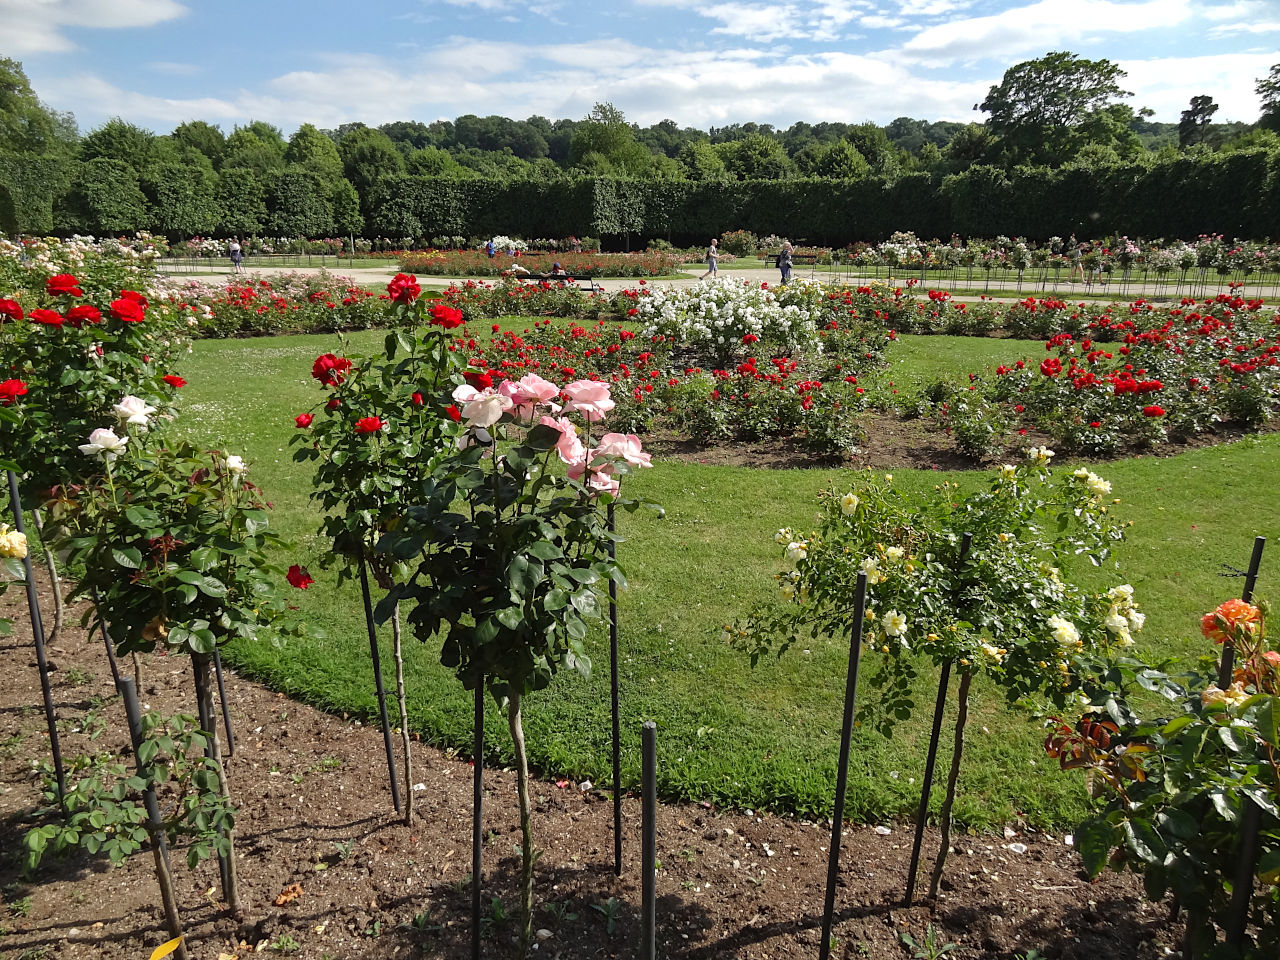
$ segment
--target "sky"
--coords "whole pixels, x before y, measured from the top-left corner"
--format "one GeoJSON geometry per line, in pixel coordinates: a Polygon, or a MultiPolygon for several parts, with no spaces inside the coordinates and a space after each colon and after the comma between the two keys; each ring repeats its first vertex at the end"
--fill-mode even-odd
{"type": "Polygon", "coordinates": [[[37,93],[51,108],[73,112],[84,133],[115,116],[162,133],[187,120],[202,119],[229,130],[257,118],[290,132],[306,121],[328,129],[350,121],[439,120],[466,114],[582,119],[596,101],[610,101],[632,121],[645,126],[667,118],[698,129],[750,121],[786,128],[796,121],[888,122],[897,117],[982,122],[974,108],[1011,65],[1057,50],[1115,62],[1126,71],[1127,104],[1154,109],[1154,120],[1176,122],[1192,96],[1208,94],[1221,106],[1214,119],[1254,122],[1261,111],[1253,86],[1280,58],[1280,0],[716,0],[342,0],[0,0],[0,55],[21,61],[37,93]]]}

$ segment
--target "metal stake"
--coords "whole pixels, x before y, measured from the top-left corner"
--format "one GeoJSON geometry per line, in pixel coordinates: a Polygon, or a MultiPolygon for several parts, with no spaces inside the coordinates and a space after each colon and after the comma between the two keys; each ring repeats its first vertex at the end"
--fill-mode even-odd
{"type": "Polygon", "coordinates": [[[656,722],[646,721],[642,726],[642,895],[640,960],[656,960],[656,862],[657,858],[656,827],[657,794],[656,783],[656,722]]]}
{"type": "Polygon", "coordinates": [[[228,703],[220,654],[216,646],[213,655],[213,660],[217,685],[227,740],[227,748],[226,755],[229,759],[234,755],[235,743],[228,703]]]}
{"type": "Polygon", "coordinates": [[[481,923],[481,897],[483,798],[484,700],[484,683],[482,677],[475,690],[474,703],[473,786],[472,900],[472,960],[480,960],[481,923]]]}
{"type": "MultiPolygon", "coordinates": [[[[1263,551],[1267,538],[1259,536],[1255,540],[1244,588],[1241,594],[1241,599],[1247,603],[1251,601],[1259,570],[1263,551]]],[[[1230,686],[1234,673],[1235,652],[1232,644],[1225,642],[1219,668],[1218,683],[1219,688],[1225,690],[1230,686]]]]}
{"type": "Polygon", "coordinates": [[[829,960],[835,896],[844,817],[849,755],[863,636],[867,574],[862,570],[857,575],[854,606],[854,620],[851,637],[836,787],[832,819],[832,833],[830,846],[822,932],[819,953],[820,960],[829,960]]]}
{"type": "Polygon", "coordinates": [[[363,554],[358,561],[361,588],[367,629],[370,645],[382,731],[389,773],[389,780],[395,813],[402,813],[402,807],[397,774],[392,745],[391,732],[387,709],[385,688],[381,671],[380,654],[378,645],[366,565],[363,554]]]}
{"type": "MultiPolygon", "coordinates": [[[[610,578],[608,587],[609,593],[610,654],[611,668],[612,753],[614,852],[614,865],[615,875],[622,876],[622,826],[620,752],[620,715],[617,593],[616,582],[610,578]]],[[[610,502],[607,507],[608,530],[611,534],[615,532],[615,516],[614,503],[610,502]]],[[[616,559],[616,545],[612,538],[609,542],[609,554],[611,559],[616,559]]]]}
{"type": "MultiPolygon", "coordinates": [[[[160,888],[168,928],[173,939],[184,936],[167,855],[167,843],[154,788],[149,784],[142,792],[148,821],[148,831],[152,846],[158,884],[160,888]]],[[[143,741],[141,711],[133,678],[124,677],[116,680],[116,686],[124,702],[131,742],[133,747],[138,775],[150,784],[148,765],[137,758],[143,741]]],[[[187,960],[185,945],[180,943],[174,955],[181,960],[187,960]]]]}
{"type": "MultiPolygon", "coordinates": [[[[32,562],[29,553],[23,559],[26,593],[34,643],[36,650],[44,707],[56,780],[59,803],[65,810],[66,783],[50,680],[43,628],[32,562]]],[[[6,471],[16,532],[25,536],[22,507],[19,493],[17,475],[12,471],[6,471]]]]}
{"type": "MultiPolygon", "coordinates": [[[[921,801],[917,814],[913,844],[905,892],[905,906],[910,907],[913,903],[914,893],[935,768],[952,664],[949,660],[942,667],[923,779],[921,801]]],[[[963,567],[972,543],[972,533],[964,533],[957,559],[957,568],[963,567]]]]}

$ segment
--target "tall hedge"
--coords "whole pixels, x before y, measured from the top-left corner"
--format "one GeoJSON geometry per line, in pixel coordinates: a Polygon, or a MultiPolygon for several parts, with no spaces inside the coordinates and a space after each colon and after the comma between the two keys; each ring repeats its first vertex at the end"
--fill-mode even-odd
{"type": "Polygon", "coordinates": [[[328,186],[316,173],[294,170],[279,174],[268,190],[269,228],[279,237],[324,237],[333,233],[333,213],[328,186]]]}
{"type": "Polygon", "coordinates": [[[141,185],[150,205],[149,226],[152,231],[176,239],[210,235],[221,218],[215,200],[216,175],[209,169],[194,165],[175,163],[162,163],[150,167],[141,179],[141,185]]]}
{"type": "Polygon", "coordinates": [[[100,235],[130,233],[149,227],[148,201],[140,187],[138,178],[132,167],[122,161],[105,157],[98,157],[73,166],[67,191],[59,197],[57,227],[61,232],[100,235]]]}
{"type": "Polygon", "coordinates": [[[46,234],[55,229],[54,210],[56,198],[65,191],[66,165],[61,159],[51,156],[11,153],[0,151],[0,185],[8,198],[7,207],[11,221],[9,231],[36,234],[46,234]]]}

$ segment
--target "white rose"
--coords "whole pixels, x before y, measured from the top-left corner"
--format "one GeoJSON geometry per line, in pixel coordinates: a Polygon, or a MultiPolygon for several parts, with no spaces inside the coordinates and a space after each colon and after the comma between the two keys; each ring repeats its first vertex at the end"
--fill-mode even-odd
{"type": "Polygon", "coordinates": [[[854,514],[860,502],[859,498],[851,492],[846,494],[840,499],[842,515],[849,516],[854,514]]]}
{"type": "Polygon", "coordinates": [[[129,440],[129,437],[118,437],[111,429],[101,428],[91,432],[88,443],[79,445],[80,452],[93,456],[100,456],[107,462],[114,460],[125,448],[129,440]]]}
{"type": "Polygon", "coordinates": [[[895,610],[891,609],[885,614],[881,620],[881,625],[887,637],[901,637],[906,633],[907,627],[907,621],[904,615],[895,610]]]}
{"type": "Polygon", "coordinates": [[[123,423],[137,425],[145,427],[148,423],[151,415],[156,412],[156,408],[147,404],[143,399],[130,395],[122,398],[120,402],[114,405],[113,410],[118,419],[123,423]]]}
{"type": "Polygon", "coordinates": [[[1059,616],[1055,615],[1048,618],[1048,623],[1053,639],[1062,646],[1073,645],[1079,641],[1079,633],[1076,627],[1069,621],[1059,616]]]}
{"type": "Polygon", "coordinates": [[[225,467],[227,472],[233,476],[240,476],[247,472],[247,465],[241,456],[237,455],[230,455],[225,458],[225,467]]]}
{"type": "Polygon", "coordinates": [[[802,541],[794,541],[789,543],[786,549],[786,557],[793,562],[797,562],[807,557],[806,543],[802,541]]]}

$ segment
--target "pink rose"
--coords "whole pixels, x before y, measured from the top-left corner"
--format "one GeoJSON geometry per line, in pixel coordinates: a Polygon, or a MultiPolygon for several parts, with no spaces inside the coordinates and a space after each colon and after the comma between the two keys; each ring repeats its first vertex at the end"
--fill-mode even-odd
{"type": "Polygon", "coordinates": [[[597,422],[616,406],[610,397],[610,389],[607,383],[589,380],[579,380],[566,385],[562,391],[569,399],[562,412],[580,411],[589,422],[597,422]]]}
{"type": "Polygon", "coordinates": [[[615,433],[607,433],[601,439],[594,452],[595,455],[623,459],[629,464],[639,467],[651,467],[651,455],[643,451],[640,438],[635,435],[615,433]]]}
{"type": "Polygon", "coordinates": [[[557,452],[565,464],[573,464],[585,460],[586,451],[578,437],[576,428],[572,422],[565,417],[555,418],[548,416],[543,416],[538,423],[560,430],[561,437],[556,446],[557,452]]]}
{"type": "Polygon", "coordinates": [[[593,495],[605,493],[616,496],[620,487],[620,481],[613,473],[613,466],[608,464],[600,466],[588,468],[585,460],[568,465],[567,474],[570,479],[581,481],[593,495]],[[586,473],[586,480],[582,479],[586,473]]]}
{"type": "Polygon", "coordinates": [[[513,405],[511,399],[495,393],[481,395],[464,404],[461,411],[463,419],[468,427],[488,428],[497,423],[505,413],[511,409],[513,405]]]}
{"type": "Polygon", "coordinates": [[[553,383],[535,374],[527,374],[517,382],[528,399],[545,404],[556,399],[560,392],[560,388],[553,383]]]}

